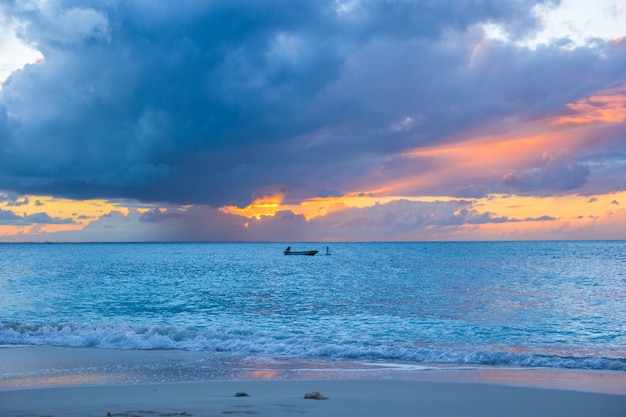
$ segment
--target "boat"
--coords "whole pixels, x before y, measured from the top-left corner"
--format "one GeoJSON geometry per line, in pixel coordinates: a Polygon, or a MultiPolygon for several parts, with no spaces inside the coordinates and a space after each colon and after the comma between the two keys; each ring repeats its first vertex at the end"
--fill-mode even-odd
{"type": "Polygon", "coordinates": [[[292,251],[290,246],[283,252],[286,255],[298,255],[313,256],[319,252],[317,250],[299,251],[292,251]]]}
{"type": "Polygon", "coordinates": [[[301,251],[289,251],[285,250],[283,253],[286,255],[298,255],[313,256],[319,252],[317,250],[301,251]]]}

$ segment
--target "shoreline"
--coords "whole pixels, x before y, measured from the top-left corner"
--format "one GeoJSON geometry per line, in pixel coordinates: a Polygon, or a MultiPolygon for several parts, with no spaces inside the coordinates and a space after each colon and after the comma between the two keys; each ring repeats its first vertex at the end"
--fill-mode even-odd
{"type": "Polygon", "coordinates": [[[621,417],[626,414],[626,371],[608,371],[461,365],[255,357],[193,351],[148,350],[144,351],[40,346],[0,348],[0,416],[57,417],[90,416],[101,417],[210,416],[229,414],[265,416],[301,415],[327,417],[351,416],[374,417],[386,416],[473,417],[530,416],[537,417],[563,415],[570,417],[621,417]],[[318,391],[326,400],[304,399],[305,394],[318,391]],[[236,392],[245,392],[250,396],[236,397],[236,392]]]}
{"type": "Polygon", "coordinates": [[[60,417],[81,416],[141,417],[160,416],[207,416],[227,414],[239,414],[265,416],[305,415],[335,417],[350,415],[368,417],[391,415],[399,417],[421,415],[448,417],[461,415],[469,417],[483,417],[508,415],[513,417],[532,416],[536,417],[560,415],[571,417],[583,416],[612,417],[623,416],[626,409],[626,396],[554,389],[525,387],[479,382],[446,382],[388,379],[311,379],[307,380],[268,380],[264,381],[238,380],[128,385],[110,385],[11,390],[0,391],[0,415],[56,416],[60,417]],[[305,393],[320,392],[326,400],[304,399],[305,393]],[[245,392],[247,396],[237,397],[237,392],[245,392]]]}
{"type": "Polygon", "coordinates": [[[225,353],[171,350],[128,350],[97,348],[42,346],[6,346],[0,348],[0,392],[51,388],[148,385],[154,384],[220,382],[267,380],[279,381],[316,380],[401,380],[422,382],[477,383],[522,387],[555,389],[607,394],[626,395],[626,371],[554,368],[510,367],[463,364],[435,364],[398,362],[279,358],[256,356],[242,356],[225,353]]]}

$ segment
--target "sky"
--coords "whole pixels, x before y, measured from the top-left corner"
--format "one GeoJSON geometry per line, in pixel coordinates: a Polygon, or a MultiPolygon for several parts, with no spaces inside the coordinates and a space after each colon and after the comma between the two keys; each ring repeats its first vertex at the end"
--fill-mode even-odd
{"type": "Polygon", "coordinates": [[[301,242],[366,241],[438,241],[626,239],[626,0],[263,0],[156,0],[1,0],[0,15],[0,242],[253,241],[301,242]]]}

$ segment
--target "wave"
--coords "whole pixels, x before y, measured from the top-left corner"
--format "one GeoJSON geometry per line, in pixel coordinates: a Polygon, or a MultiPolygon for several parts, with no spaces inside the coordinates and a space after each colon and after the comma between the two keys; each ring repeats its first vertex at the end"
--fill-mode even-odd
{"type": "Polygon", "coordinates": [[[307,336],[285,337],[252,329],[183,329],[171,326],[151,326],[100,324],[96,325],[80,325],[71,323],[50,324],[5,322],[0,324],[0,345],[44,345],[74,347],[88,347],[139,350],[181,350],[227,352],[245,355],[262,355],[306,359],[323,358],[327,359],[393,361],[432,364],[481,365],[527,367],[626,371],[626,358],[575,356],[564,356],[536,353],[514,353],[501,349],[488,350],[484,349],[426,347],[403,344],[350,341],[340,343],[307,336]]]}

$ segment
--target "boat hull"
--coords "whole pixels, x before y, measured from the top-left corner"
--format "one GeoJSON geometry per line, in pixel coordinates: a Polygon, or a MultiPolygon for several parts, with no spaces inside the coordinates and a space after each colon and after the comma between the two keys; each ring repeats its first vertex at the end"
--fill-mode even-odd
{"type": "Polygon", "coordinates": [[[316,250],[311,250],[309,251],[284,251],[283,253],[286,255],[296,255],[313,256],[319,252],[316,250]]]}

